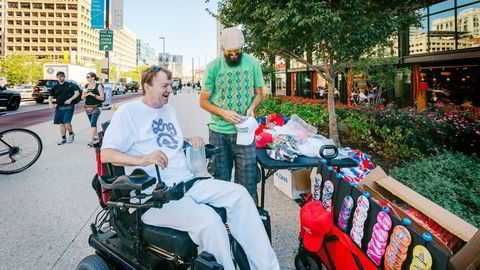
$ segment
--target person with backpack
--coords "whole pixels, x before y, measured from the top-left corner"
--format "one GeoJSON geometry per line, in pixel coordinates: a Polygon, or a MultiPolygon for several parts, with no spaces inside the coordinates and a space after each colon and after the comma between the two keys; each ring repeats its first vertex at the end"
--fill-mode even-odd
{"type": "Polygon", "coordinates": [[[53,97],[55,97],[57,105],[55,109],[54,123],[59,125],[62,138],[56,145],[61,145],[67,143],[72,143],[74,140],[74,134],[71,123],[73,116],[75,105],[79,99],[76,99],[80,96],[81,92],[80,88],[74,83],[70,83],[65,81],[65,72],[59,71],[56,75],[57,79],[59,83],[52,88],[51,94],[48,99],[49,103],[49,108],[53,110],[53,97]],[[68,129],[69,135],[67,139],[66,132],[68,129]]]}
{"type": "Polygon", "coordinates": [[[102,84],[97,83],[98,78],[94,72],[88,72],[86,78],[89,83],[85,86],[85,90],[82,94],[82,98],[85,100],[85,111],[90,122],[91,128],[90,130],[91,138],[87,145],[91,147],[98,142],[97,131],[97,121],[101,112],[100,108],[105,98],[103,86],[102,84]]]}

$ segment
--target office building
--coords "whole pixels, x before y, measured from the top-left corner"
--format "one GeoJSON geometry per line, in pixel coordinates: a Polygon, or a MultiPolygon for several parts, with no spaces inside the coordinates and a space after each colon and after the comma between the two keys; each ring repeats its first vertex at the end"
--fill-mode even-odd
{"type": "MultiPolygon", "coordinates": [[[[90,65],[104,57],[105,52],[99,50],[99,30],[91,29],[91,0],[83,0],[56,1],[51,0],[6,0],[3,5],[6,13],[4,35],[4,49],[1,56],[17,53],[28,53],[33,54],[38,58],[50,58],[54,61],[62,61],[64,57],[64,51],[70,52],[70,56],[76,55],[75,59],[70,59],[71,63],[90,65]]],[[[122,62],[118,69],[124,70],[134,68],[136,64],[136,36],[126,29],[115,31],[114,38],[113,55],[122,62]]]]}
{"type": "Polygon", "coordinates": [[[221,36],[223,31],[225,27],[219,22],[217,20],[216,31],[216,46],[217,56],[222,56],[223,54],[223,50],[221,42],[221,36]]]}

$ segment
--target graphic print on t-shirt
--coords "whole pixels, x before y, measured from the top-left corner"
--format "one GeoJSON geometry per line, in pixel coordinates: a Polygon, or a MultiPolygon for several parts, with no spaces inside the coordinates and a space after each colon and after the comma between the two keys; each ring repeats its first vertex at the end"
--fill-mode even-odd
{"type": "Polygon", "coordinates": [[[158,121],[153,120],[152,124],[152,128],[153,132],[157,135],[157,143],[159,147],[167,147],[171,149],[177,149],[179,144],[178,138],[175,136],[177,136],[177,132],[173,123],[171,122],[163,122],[163,119],[160,118],[158,121]]]}

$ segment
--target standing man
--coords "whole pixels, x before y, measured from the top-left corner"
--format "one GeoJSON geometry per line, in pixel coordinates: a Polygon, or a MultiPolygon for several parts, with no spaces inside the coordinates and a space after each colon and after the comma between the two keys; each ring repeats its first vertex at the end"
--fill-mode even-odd
{"type": "Polygon", "coordinates": [[[261,66],[257,59],[242,52],[244,41],[243,33],[237,28],[227,28],[222,33],[222,41],[224,52],[223,57],[218,57],[208,64],[204,78],[204,86],[200,95],[200,107],[211,113],[211,121],[209,125],[209,139],[210,143],[222,149],[221,153],[215,155],[213,163],[213,174],[216,179],[230,181],[233,164],[235,162],[235,182],[244,186],[256,202],[257,200],[256,175],[256,151],[255,140],[249,145],[237,145],[237,131],[235,125],[241,123],[243,116],[255,117],[255,111],[263,99],[262,89],[264,85],[264,81],[261,66]]]}
{"type": "Polygon", "coordinates": [[[67,143],[72,143],[74,139],[74,135],[72,127],[71,122],[73,116],[75,105],[71,103],[80,95],[79,87],[75,84],[67,82],[65,82],[65,72],[59,71],[56,75],[57,79],[59,83],[52,88],[51,93],[48,100],[49,102],[49,108],[53,108],[53,97],[55,97],[57,105],[55,109],[54,123],[59,125],[62,138],[56,145],[61,145],[67,143]],[[66,138],[66,130],[68,130],[69,134],[68,138],[66,138]]]}

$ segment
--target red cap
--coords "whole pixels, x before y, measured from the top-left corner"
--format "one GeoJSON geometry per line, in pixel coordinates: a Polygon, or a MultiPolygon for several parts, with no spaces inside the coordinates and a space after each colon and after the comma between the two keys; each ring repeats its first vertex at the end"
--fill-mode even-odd
{"type": "Polygon", "coordinates": [[[279,114],[269,114],[267,118],[267,123],[275,123],[276,126],[283,126],[284,124],[284,118],[279,114]]]}
{"type": "Polygon", "coordinates": [[[267,125],[263,124],[259,124],[259,125],[256,130],[255,133],[256,136],[263,132],[265,128],[266,129],[268,128],[267,125]]]}
{"type": "Polygon", "coordinates": [[[259,148],[265,148],[267,144],[272,143],[273,141],[273,139],[272,134],[264,132],[263,132],[256,136],[256,147],[259,148]]]}
{"type": "Polygon", "coordinates": [[[311,252],[315,252],[319,250],[322,244],[325,234],[329,233],[333,225],[333,217],[331,212],[326,211],[323,207],[321,202],[317,201],[311,201],[306,204],[301,208],[300,213],[301,229],[303,232],[303,239],[305,248],[311,252]]]}

